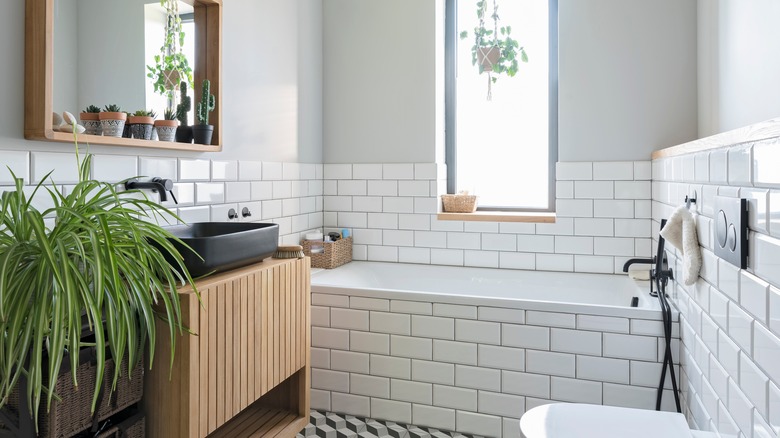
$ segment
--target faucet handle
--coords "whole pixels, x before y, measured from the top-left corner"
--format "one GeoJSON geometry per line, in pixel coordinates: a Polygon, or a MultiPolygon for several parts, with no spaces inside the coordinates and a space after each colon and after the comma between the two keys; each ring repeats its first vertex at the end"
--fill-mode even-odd
{"type": "Polygon", "coordinates": [[[174,184],[171,179],[165,179],[158,177],[154,177],[152,180],[153,183],[161,184],[159,185],[164,188],[164,190],[168,192],[172,198],[175,204],[179,204],[173,192],[173,188],[174,184]]]}

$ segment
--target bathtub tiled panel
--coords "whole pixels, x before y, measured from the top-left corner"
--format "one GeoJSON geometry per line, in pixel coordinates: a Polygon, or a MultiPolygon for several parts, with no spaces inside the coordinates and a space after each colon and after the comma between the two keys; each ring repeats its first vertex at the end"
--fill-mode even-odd
{"type": "MultiPolygon", "coordinates": [[[[151,177],[156,176],[174,180],[174,192],[179,204],[169,200],[163,204],[187,222],[212,221],[229,221],[227,212],[232,208],[240,214],[243,208],[248,208],[251,215],[234,220],[250,222],[274,222],[280,224],[280,244],[298,244],[306,230],[321,228],[323,224],[322,165],[318,164],[164,158],[127,155],[96,155],[93,160],[92,177],[101,181],[114,182],[141,175],[151,177]]],[[[56,169],[51,178],[58,184],[72,184],[78,180],[74,153],[65,153],[0,151],[0,163],[8,166],[28,184],[34,184],[50,171],[56,169]]],[[[0,191],[13,185],[9,174],[4,169],[0,174],[0,191]]],[[[147,192],[151,199],[157,199],[155,194],[147,192]]],[[[45,202],[44,193],[36,197],[45,202]]]]}
{"type": "MultiPolygon", "coordinates": [[[[312,328],[313,369],[312,374],[312,408],[415,424],[489,436],[510,438],[519,436],[518,420],[527,409],[554,401],[575,401],[653,409],[663,353],[660,322],[652,320],[438,303],[429,303],[313,293],[312,328]]],[[[664,409],[673,410],[673,396],[667,388],[664,398],[664,409]]],[[[679,325],[674,323],[674,332],[679,334],[679,325]]]]}
{"type": "MultiPolygon", "coordinates": [[[[776,138],[764,141],[653,161],[653,229],[657,231],[661,217],[666,219],[686,195],[697,194],[698,201],[695,208],[704,263],[699,281],[692,287],[674,283],[674,302],[680,311],[682,386],[685,410],[692,425],[705,430],[719,431],[722,436],[743,436],[747,438],[777,437],[780,433],[780,419],[777,390],[780,377],[780,308],[777,291],[780,286],[777,264],[780,259],[780,226],[780,206],[780,180],[777,175],[780,144],[776,138]],[[715,256],[713,250],[714,199],[715,195],[747,198],[749,203],[749,259],[747,270],[740,270],[715,256]]],[[[672,268],[679,272],[682,263],[677,253],[670,248],[672,268]]]]}
{"type": "Polygon", "coordinates": [[[439,196],[446,191],[446,167],[430,163],[368,164],[324,164],[324,220],[326,229],[350,228],[355,236],[353,258],[359,260],[519,269],[608,273],[619,272],[625,260],[635,256],[649,257],[651,249],[651,167],[649,161],[639,162],[561,162],[557,164],[556,224],[443,221],[436,219],[440,204],[439,196]]]}

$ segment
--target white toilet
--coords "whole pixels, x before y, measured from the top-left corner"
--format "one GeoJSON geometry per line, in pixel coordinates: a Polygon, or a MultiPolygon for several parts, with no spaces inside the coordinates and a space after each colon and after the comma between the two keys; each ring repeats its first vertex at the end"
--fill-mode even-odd
{"type": "Polygon", "coordinates": [[[586,404],[555,403],[536,407],[528,411],[520,418],[520,430],[526,438],[640,438],[703,438],[716,437],[716,434],[690,430],[684,416],[677,413],[586,404]]]}

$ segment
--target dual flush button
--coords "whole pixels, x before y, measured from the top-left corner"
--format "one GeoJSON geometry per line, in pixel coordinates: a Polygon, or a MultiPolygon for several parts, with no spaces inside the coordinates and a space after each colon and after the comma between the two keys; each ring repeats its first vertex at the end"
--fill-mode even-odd
{"type": "Polygon", "coordinates": [[[742,269],[747,267],[748,210],[748,204],[746,199],[722,197],[718,196],[715,200],[715,254],[719,257],[742,269]]]}

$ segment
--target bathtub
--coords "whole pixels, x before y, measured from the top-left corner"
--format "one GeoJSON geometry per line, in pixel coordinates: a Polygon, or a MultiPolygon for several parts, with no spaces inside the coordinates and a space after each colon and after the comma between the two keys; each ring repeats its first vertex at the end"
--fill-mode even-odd
{"type": "MultiPolygon", "coordinates": [[[[660,310],[656,299],[649,296],[649,281],[634,281],[623,275],[584,274],[354,261],[333,270],[311,270],[311,407],[316,409],[491,437],[519,438],[519,419],[527,409],[553,402],[574,402],[654,409],[664,345],[660,310]],[[639,297],[639,307],[629,306],[633,297],[639,297]]],[[[673,395],[667,389],[662,408],[673,411],[673,395]]],[[[678,323],[674,322],[673,352],[679,352],[678,323]]]]}
{"type": "Polygon", "coordinates": [[[485,268],[460,267],[355,261],[333,270],[313,269],[312,274],[312,292],[353,295],[359,293],[368,297],[461,304],[483,304],[522,309],[613,316],[660,318],[660,308],[656,298],[649,296],[650,282],[633,280],[625,275],[549,272],[543,271],[504,270],[485,268]],[[637,307],[631,308],[631,301],[635,296],[639,299],[637,307]]]}

